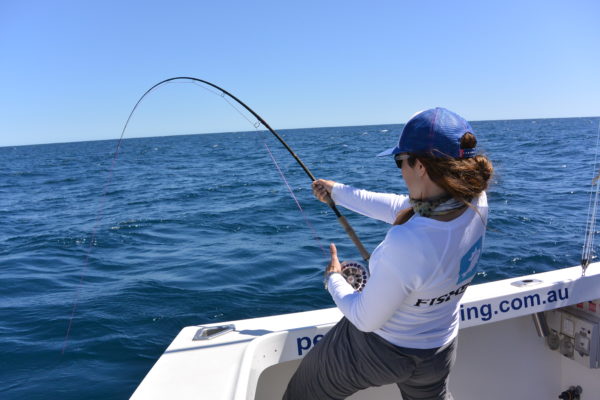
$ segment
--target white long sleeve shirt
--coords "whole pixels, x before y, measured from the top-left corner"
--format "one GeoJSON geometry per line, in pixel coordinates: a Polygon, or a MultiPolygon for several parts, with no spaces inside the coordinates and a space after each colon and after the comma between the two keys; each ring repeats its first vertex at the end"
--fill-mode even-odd
{"type": "MultiPolygon", "coordinates": [[[[385,238],[372,253],[369,266],[371,276],[362,292],[355,291],[340,274],[331,274],[328,283],[328,289],[338,308],[360,330],[375,333],[397,346],[424,349],[440,347],[450,342],[458,333],[459,301],[476,272],[476,266],[481,252],[487,219],[487,198],[485,192],[472,201],[480,214],[469,208],[460,216],[451,221],[444,222],[416,215],[402,225],[392,226],[385,238]]],[[[339,205],[367,216],[393,224],[399,211],[410,206],[408,196],[371,192],[336,183],[332,192],[332,199],[339,205]]]]}

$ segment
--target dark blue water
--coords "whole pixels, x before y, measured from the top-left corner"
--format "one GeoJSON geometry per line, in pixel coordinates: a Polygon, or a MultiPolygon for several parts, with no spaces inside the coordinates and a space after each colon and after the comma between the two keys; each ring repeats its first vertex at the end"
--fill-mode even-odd
{"type": "MultiPolygon", "coordinates": [[[[0,338],[0,397],[4,399],[37,398],[87,399],[127,398],[183,326],[316,309],[334,305],[320,282],[327,257],[322,248],[335,241],[342,258],[359,260],[359,255],[327,207],[312,198],[309,179],[271,135],[249,132],[125,140],[113,168],[114,141],[88,142],[0,148],[0,338]],[[301,214],[263,146],[267,141],[305,212],[301,214]]],[[[481,147],[495,164],[496,174],[489,192],[490,216],[488,236],[476,283],[578,265],[580,258],[599,118],[474,122],[481,147]]],[[[401,176],[391,158],[375,158],[376,153],[395,144],[402,125],[285,130],[280,132],[315,175],[374,190],[405,192],[401,176]]],[[[386,225],[346,212],[348,219],[370,251],[385,235],[386,225]]]]}

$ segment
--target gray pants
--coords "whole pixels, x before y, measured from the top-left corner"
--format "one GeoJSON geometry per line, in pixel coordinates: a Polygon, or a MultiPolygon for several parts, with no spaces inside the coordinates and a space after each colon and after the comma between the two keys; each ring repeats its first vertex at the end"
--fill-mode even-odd
{"type": "Polygon", "coordinates": [[[370,387],[396,383],[401,391],[403,400],[429,399],[434,400],[452,400],[453,398],[447,388],[448,375],[455,359],[456,339],[444,347],[433,349],[412,349],[395,346],[376,334],[361,332],[344,317],[327,334],[304,358],[289,383],[283,400],[309,399],[314,400],[343,399],[360,390],[370,387]]]}

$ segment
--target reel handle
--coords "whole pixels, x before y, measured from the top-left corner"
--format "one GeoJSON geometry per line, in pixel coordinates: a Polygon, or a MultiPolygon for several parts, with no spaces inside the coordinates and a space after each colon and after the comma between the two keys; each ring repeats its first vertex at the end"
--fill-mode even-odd
{"type": "Polygon", "coordinates": [[[362,263],[355,261],[343,261],[341,264],[342,271],[341,273],[344,278],[354,289],[361,292],[364,288],[370,275],[368,269],[362,263]]]}

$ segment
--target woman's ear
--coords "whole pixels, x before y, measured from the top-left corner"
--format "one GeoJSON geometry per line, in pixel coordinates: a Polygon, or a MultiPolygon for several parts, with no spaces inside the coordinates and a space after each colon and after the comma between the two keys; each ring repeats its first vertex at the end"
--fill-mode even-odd
{"type": "Polygon", "coordinates": [[[426,169],[419,159],[416,159],[414,169],[417,173],[417,176],[422,177],[426,175],[427,175],[426,169]]]}

